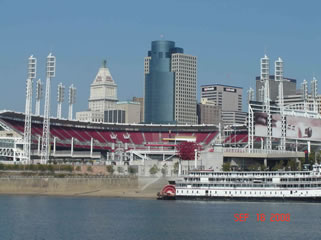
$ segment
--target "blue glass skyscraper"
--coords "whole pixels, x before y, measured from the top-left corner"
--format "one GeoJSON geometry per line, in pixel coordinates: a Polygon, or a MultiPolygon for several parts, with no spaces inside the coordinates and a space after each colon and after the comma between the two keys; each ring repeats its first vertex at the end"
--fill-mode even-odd
{"type": "Polygon", "coordinates": [[[168,123],[175,123],[175,72],[171,72],[172,54],[177,53],[183,53],[183,49],[175,47],[175,42],[171,41],[160,40],[158,41],[153,41],[151,45],[151,51],[148,52],[148,57],[145,58],[145,100],[144,98],[145,106],[145,123],[157,123],[161,124],[168,123]]]}

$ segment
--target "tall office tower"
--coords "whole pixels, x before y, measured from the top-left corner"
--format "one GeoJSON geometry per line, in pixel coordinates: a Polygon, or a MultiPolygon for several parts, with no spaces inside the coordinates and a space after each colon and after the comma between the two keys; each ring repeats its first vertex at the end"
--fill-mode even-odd
{"type": "Polygon", "coordinates": [[[145,123],[167,123],[196,124],[197,122],[196,108],[197,104],[196,97],[196,58],[197,57],[185,54],[182,48],[175,47],[175,42],[171,41],[160,40],[158,41],[153,41],[151,45],[151,52],[150,50],[144,62],[145,78],[145,95],[144,99],[145,103],[145,115],[144,113],[145,123]]]}
{"type": "Polygon", "coordinates": [[[201,99],[207,98],[209,100],[215,102],[216,105],[221,107],[222,112],[226,111],[230,111],[241,112],[242,110],[242,95],[243,89],[240,87],[231,86],[218,84],[211,84],[209,85],[202,85],[201,88],[201,99]]]}
{"type": "Polygon", "coordinates": [[[89,110],[92,111],[97,111],[102,113],[106,110],[116,109],[116,102],[118,101],[117,96],[117,86],[114,81],[111,75],[109,70],[106,65],[106,60],[104,60],[102,66],[99,70],[90,88],[90,97],[88,101],[89,103],[89,110]]]}

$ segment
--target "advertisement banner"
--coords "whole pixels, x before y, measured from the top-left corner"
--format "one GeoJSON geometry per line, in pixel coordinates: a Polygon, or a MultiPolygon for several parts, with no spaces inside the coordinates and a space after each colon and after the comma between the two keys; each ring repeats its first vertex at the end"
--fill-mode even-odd
{"type": "MultiPolygon", "coordinates": [[[[255,136],[266,137],[267,137],[267,115],[266,113],[258,112],[254,114],[255,134],[255,136]]],[[[279,114],[272,114],[272,137],[279,138],[281,137],[281,126],[282,122],[281,121],[281,115],[279,114]]]]}
{"type": "MultiPolygon", "coordinates": [[[[314,119],[302,117],[286,116],[286,137],[290,139],[297,139],[317,141],[321,141],[321,119],[314,119]]],[[[256,112],[254,115],[255,132],[255,136],[267,137],[267,114],[262,112],[256,112]]],[[[277,138],[281,138],[282,120],[280,114],[272,114],[272,137],[277,138]]]]}
{"type": "Polygon", "coordinates": [[[287,128],[286,132],[287,134],[287,138],[301,139],[310,140],[321,141],[321,120],[319,119],[314,119],[301,117],[287,116],[287,128]]]}

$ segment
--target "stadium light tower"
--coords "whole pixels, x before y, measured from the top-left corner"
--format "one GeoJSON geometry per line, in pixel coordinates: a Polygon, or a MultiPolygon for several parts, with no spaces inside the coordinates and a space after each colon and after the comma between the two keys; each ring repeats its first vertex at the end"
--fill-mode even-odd
{"type": "Polygon", "coordinates": [[[279,56],[278,60],[275,61],[275,81],[278,81],[279,83],[279,89],[278,95],[279,101],[279,105],[281,117],[281,133],[280,150],[286,150],[286,118],[284,112],[284,97],[283,80],[284,82],[283,75],[283,62],[281,58],[279,56]]]}
{"type": "Polygon", "coordinates": [[[31,55],[28,60],[28,76],[27,83],[26,96],[25,115],[24,136],[24,159],[25,163],[30,164],[31,160],[31,130],[32,124],[31,120],[32,106],[32,89],[33,81],[36,77],[36,70],[37,60],[31,55]]]}
{"type": "Polygon", "coordinates": [[[73,104],[75,103],[76,99],[76,89],[73,84],[69,87],[69,108],[68,119],[71,120],[73,119],[73,104]]]}
{"type": "Polygon", "coordinates": [[[317,89],[318,81],[314,76],[313,79],[311,82],[311,95],[313,102],[313,106],[314,110],[313,108],[314,112],[318,113],[316,112],[318,112],[317,99],[318,94],[317,92],[318,90],[317,89]]]}
{"type": "Polygon", "coordinates": [[[43,125],[42,143],[41,154],[41,162],[42,164],[46,164],[48,162],[49,158],[50,148],[49,150],[50,144],[49,146],[50,136],[50,86],[51,78],[55,77],[56,60],[55,55],[54,57],[51,53],[47,56],[46,73],[46,83],[45,104],[44,110],[43,125]]]}
{"type": "MultiPolygon", "coordinates": [[[[250,101],[253,101],[254,99],[254,91],[251,87],[248,91],[248,136],[249,134],[248,141],[248,148],[250,153],[253,149],[254,145],[253,146],[254,138],[254,113],[252,108],[251,107],[250,101]]],[[[221,140],[221,128],[219,124],[220,133],[219,137],[221,140]]]]}
{"type": "Polygon", "coordinates": [[[267,150],[271,150],[272,148],[272,121],[270,107],[270,96],[269,77],[270,72],[269,63],[269,59],[266,54],[262,59],[261,57],[261,80],[264,84],[264,102],[265,110],[267,114],[267,131],[266,144],[266,148],[267,150]]]}
{"type": "Polygon", "coordinates": [[[38,79],[37,83],[36,84],[36,109],[35,114],[39,116],[40,116],[40,102],[42,97],[43,91],[43,85],[41,81],[41,79],[38,79]]]}
{"type": "Polygon", "coordinates": [[[62,114],[62,104],[64,101],[64,93],[65,87],[61,82],[58,86],[57,101],[57,117],[58,119],[61,118],[62,114]]]}

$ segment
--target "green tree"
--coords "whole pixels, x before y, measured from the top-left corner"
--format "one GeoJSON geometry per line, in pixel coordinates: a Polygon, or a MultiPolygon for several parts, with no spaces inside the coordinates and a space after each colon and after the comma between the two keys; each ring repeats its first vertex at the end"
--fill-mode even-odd
{"type": "Polygon", "coordinates": [[[119,166],[118,168],[117,166],[117,172],[119,173],[123,173],[124,171],[124,169],[123,168],[119,166]]]}
{"type": "Polygon", "coordinates": [[[137,168],[135,168],[131,166],[128,168],[128,170],[129,174],[133,175],[137,173],[137,168]]]}
{"type": "Polygon", "coordinates": [[[295,160],[289,160],[286,166],[286,170],[292,171],[296,171],[299,170],[298,165],[295,160]]]}
{"type": "Polygon", "coordinates": [[[114,169],[112,165],[108,165],[107,167],[106,165],[106,170],[109,174],[113,174],[114,173],[114,169]]]}
{"type": "Polygon", "coordinates": [[[231,163],[227,162],[225,163],[223,163],[222,167],[223,171],[230,171],[231,169],[231,163]]]}
{"type": "Polygon", "coordinates": [[[155,163],[152,168],[151,167],[149,171],[151,175],[153,175],[157,174],[159,170],[157,166],[156,165],[155,163]]]}
{"type": "Polygon", "coordinates": [[[174,174],[178,174],[179,168],[179,162],[176,162],[174,165],[174,169],[173,172],[174,170],[174,174]]]}
{"type": "Polygon", "coordinates": [[[162,175],[165,176],[167,175],[168,168],[167,165],[164,165],[161,170],[162,175]]]}
{"type": "Polygon", "coordinates": [[[93,170],[92,166],[88,166],[87,169],[88,172],[93,172],[93,170]]]}
{"type": "Polygon", "coordinates": [[[280,162],[276,163],[272,169],[274,171],[276,171],[284,169],[284,163],[282,159],[280,162]]]}
{"type": "Polygon", "coordinates": [[[54,173],[55,170],[54,169],[53,165],[48,165],[48,168],[47,166],[48,171],[51,171],[49,172],[54,173]]]}

